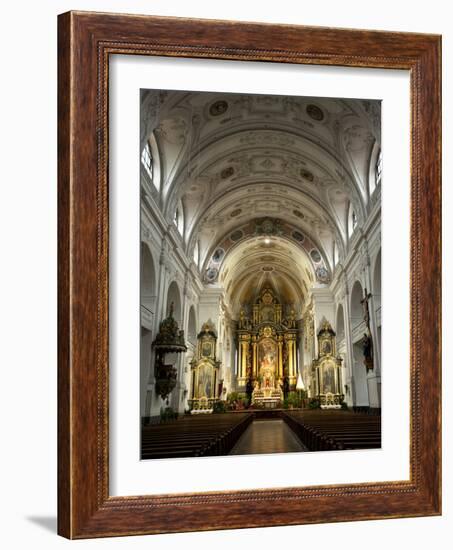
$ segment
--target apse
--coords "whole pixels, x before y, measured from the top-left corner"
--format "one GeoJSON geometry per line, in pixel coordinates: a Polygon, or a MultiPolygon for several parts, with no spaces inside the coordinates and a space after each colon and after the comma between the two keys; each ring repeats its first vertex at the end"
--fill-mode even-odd
{"type": "MultiPolygon", "coordinates": [[[[175,419],[184,420],[187,430],[209,415],[219,415],[215,424],[225,423],[225,432],[239,434],[272,414],[281,421],[279,434],[298,430],[287,415],[289,410],[379,414],[381,381],[380,352],[381,320],[381,187],[383,181],[379,100],[164,90],[143,90],[141,94],[140,177],[141,203],[141,302],[142,346],[140,370],[142,424],[152,427],[175,419]],[[244,414],[244,425],[235,414],[244,414]]],[[[153,444],[146,434],[147,453],[153,444]]]]}

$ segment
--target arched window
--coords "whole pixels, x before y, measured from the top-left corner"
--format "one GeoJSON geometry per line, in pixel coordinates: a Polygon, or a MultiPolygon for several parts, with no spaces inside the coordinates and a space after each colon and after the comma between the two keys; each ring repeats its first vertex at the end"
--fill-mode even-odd
{"type": "Polygon", "coordinates": [[[333,247],[333,256],[334,266],[336,266],[339,260],[339,252],[337,243],[334,240],[333,247]]]}
{"type": "Polygon", "coordinates": [[[180,200],[177,207],[176,207],[173,221],[177,228],[181,236],[183,235],[184,231],[184,214],[183,210],[182,203],[180,200]]]}
{"type": "Polygon", "coordinates": [[[143,169],[142,173],[146,179],[148,179],[153,185],[156,191],[160,191],[160,172],[159,153],[157,143],[154,135],[151,135],[144,147],[141,154],[141,162],[143,169]]]}
{"type": "Polygon", "coordinates": [[[349,206],[348,223],[348,232],[349,238],[351,237],[355,230],[357,226],[358,222],[356,213],[353,207],[352,203],[351,202],[349,206]]]}
{"type": "Polygon", "coordinates": [[[153,180],[153,158],[150,144],[147,142],[142,152],[141,159],[143,165],[145,169],[151,180],[152,182],[153,180]]]}
{"type": "Polygon", "coordinates": [[[196,241],[193,252],[193,260],[197,266],[198,268],[199,264],[199,243],[200,242],[196,241]]]}
{"type": "Polygon", "coordinates": [[[380,185],[382,180],[382,151],[379,151],[379,152],[376,163],[375,170],[375,177],[376,187],[380,185]]]}

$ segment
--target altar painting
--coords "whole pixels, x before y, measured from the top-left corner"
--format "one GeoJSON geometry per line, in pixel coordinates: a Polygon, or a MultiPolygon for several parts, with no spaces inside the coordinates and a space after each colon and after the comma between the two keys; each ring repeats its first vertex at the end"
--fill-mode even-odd
{"type": "Polygon", "coordinates": [[[259,375],[262,381],[262,387],[275,387],[275,382],[277,355],[277,346],[275,341],[270,338],[264,338],[259,343],[258,351],[259,371],[259,375]]]}
{"type": "Polygon", "coordinates": [[[200,398],[204,397],[208,398],[212,398],[213,378],[213,368],[207,363],[199,365],[198,370],[198,388],[197,397],[200,398]]]}

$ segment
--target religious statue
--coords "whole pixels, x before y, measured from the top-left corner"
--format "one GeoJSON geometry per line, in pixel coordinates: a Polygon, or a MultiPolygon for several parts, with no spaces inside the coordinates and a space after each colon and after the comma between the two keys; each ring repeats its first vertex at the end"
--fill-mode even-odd
{"type": "Polygon", "coordinates": [[[372,294],[367,292],[367,290],[365,287],[364,293],[365,295],[361,302],[363,309],[363,316],[365,323],[365,324],[369,331],[370,331],[370,321],[369,304],[369,300],[372,296],[372,294]]]}
{"type": "Polygon", "coordinates": [[[325,354],[330,354],[331,352],[331,344],[329,340],[325,340],[327,341],[324,341],[322,351],[325,354]]]}
{"type": "Polygon", "coordinates": [[[245,312],[243,308],[242,307],[240,311],[239,328],[242,329],[246,329],[247,327],[247,320],[245,314],[245,312]]]}
{"type": "Polygon", "coordinates": [[[253,384],[251,376],[249,376],[246,386],[246,394],[249,404],[251,403],[253,391],[253,384]]]}
{"type": "Polygon", "coordinates": [[[289,385],[289,381],[288,377],[285,372],[285,375],[283,379],[283,392],[284,398],[285,400],[288,396],[290,387],[289,385]]]}
{"type": "Polygon", "coordinates": [[[286,320],[286,324],[288,328],[295,328],[296,326],[296,313],[294,307],[292,306],[288,317],[286,320]]]}
{"type": "Polygon", "coordinates": [[[371,336],[365,333],[362,339],[362,345],[364,357],[364,363],[366,367],[367,371],[373,369],[373,348],[371,336]]]}

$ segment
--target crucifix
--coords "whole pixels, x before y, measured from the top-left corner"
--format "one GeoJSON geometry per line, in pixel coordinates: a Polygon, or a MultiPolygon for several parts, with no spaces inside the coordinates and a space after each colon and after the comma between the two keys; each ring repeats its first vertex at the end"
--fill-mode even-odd
{"type": "Polygon", "coordinates": [[[364,293],[364,297],[361,301],[361,302],[363,309],[363,317],[367,328],[370,334],[371,334],[370,327],[370,321],[369,304],[369,300],[372,296],[372,294],[367,292],[367,290],[365,286],[364,293]]]}

